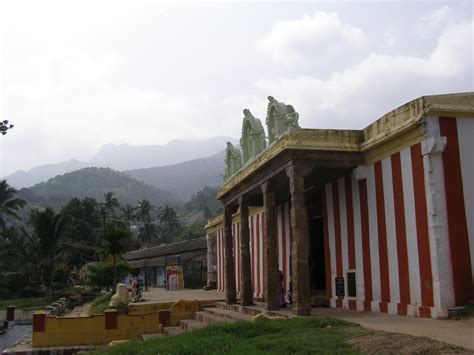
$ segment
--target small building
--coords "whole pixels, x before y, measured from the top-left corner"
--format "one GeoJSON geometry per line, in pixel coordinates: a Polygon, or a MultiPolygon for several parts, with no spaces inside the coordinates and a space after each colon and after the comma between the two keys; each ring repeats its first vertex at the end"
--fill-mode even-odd
{"type": "Polygon", "coordinates": [[[201,288],[206,284],[207,278],[207,245],[206,238],[198,238],[154,247],[144,248],[126,253],[124,257],[132,268],[140,268],[140,274],[148,286],[166,287],[166,268],[169,266],[181,266],[183,271],[184,283],[184,287],[189,288],[201,288]]]}
{"type": "Polygon", "coordinates": [[[252,304],[254,299],[264,299],[268,311],[279,308],[278,285],[281,270],[285,293],[292,289],[292,312],[297,315],[309,315],[311,306],[323,303],[331,307],[425,317],[446,317],[450,308],[463,305],[474,298],[474,92],[420,97],[393,110],[361,130],[304,129],[299,127],[298,114],[292,107],[270,97],[266,117],[267,134],[260,120],[245,109],[239,148],[228,142],[225,178],[217,197],[224,203],[224,214],[211,219],[206,227],[210,257],[208,284],[216,283],[219,290],[225,291],[228,303],[252,304]]]}

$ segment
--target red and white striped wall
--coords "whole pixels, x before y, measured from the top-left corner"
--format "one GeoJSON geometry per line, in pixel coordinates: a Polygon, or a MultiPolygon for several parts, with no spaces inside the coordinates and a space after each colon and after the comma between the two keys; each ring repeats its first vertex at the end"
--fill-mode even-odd
{"type": "MultiPolygon", "coordinates": [[[[353,174],[325,185],[323,199],[326,276],[326,295],[332,307],[425,317],[447,316],[447,308],[457,306],[474,297],[474,118],[440,118],[432,117],[428,119],[425,141],[402,150],[370,165],[356,169],[353,174]],[[347,271],[356,271],[356,297],[340,296],[336,296],[335,277],[344,277],[347,282],[347,271]],[[429,140],[439,138],[438,142],[446,141],[445,147],[430,148],[429,140]]],[[[264,263],[264,213],[260,212],[249,216],[252,281],[254,297],[263,297],[264,263]]],[[[284,289],[288,290],[290,278],[291,233],[289,203],[277,206],[277,227],[278,265],[284,276],[284,289]]],[[[219,290],[225,291],[224,248],[223,228],[217,231],[217,284],[219,290]]],[[[237,291],[240,291],[240,248],[234,248],[237,291]]],[[[233,224],[234,247],[240,245],[240,226],[238,222],[233,224]]]]}
{"type": "MultiPolygon", "coordinates": [[[[265,245],[264,240],[265,224],[263,211],[249,215],[250,244],[252,289],[255,298],[262,298],[264,293],[264,271],[265,245]]],[[[281,205],[277,206],[277,250],[279,269],[283,272],[284,278],[283,284],[285,291],[289,289],[290,275],[291,232],[290,225],[289,202],[281,205]]],[[[217,230],[217,289],[221,291],[225,291],[224,236],[223,229],[217,230]]],[[[240,260],[241,255],[240,248],[240,222],[234,222],[232,226],[233,240],[234,250],[233,250],[236,280],[236,291],[240,292],[241,269],[240,260]]]]}
{"type": "Polygon", "coordinates": [[[363,172],[342,178],[325,186],[324,207],[326,251],[327,273],[330,283],[326,293],[333,307],[375,311],[394,314],[434,317],[445,315],[447,310],[439,307],[453,307],[473,298],[474,252],[474,198],[473,194],[474,168],[474,119],[439,118],[439,134],[446,138],[446,147],[442,153],[445,192],[437,192],[446,194],[446,205],[433,207],[439,211],[446,209],[449,239],[449,246],[440,257],[430,251],[434,248],[429,242],[437,237],[430,234],[428,203],[433,204],[432,197],[427,198],[425,180],[433,166],[425,166],[421,144],[414,145],[366,167],[363,172]],[[343,277],[347,280],[347,271],[356,271],[357,297],[336,297],[335,277],[343,277]],[[438,293],[450,291],[441,289],[434,280],[433,273],[440,277],[452,278],[453,288],[455,303],[448,305],[440,305],[438,293]],[[441,267],[442,263],[437,258],[449,259],[453,271],[431,269],[441,267]]]}
{"type": "Polygon", "coordinates": [[[430,316],[433,305],[433,295],[432,282],[423,163],[420,143],[366,167],[364,179],[357,180],[353,175],[344,177],[325,186],[325,224],[327,224],[327,239],[329,247],[325,255],[330,261],[330,268],[326,271],[332,287],[326,291],[332,306],[361,310],[369,310],[395,314],[430,316]],[[335,277],[343,277],[347,280],[347,271],[356,271],[356,281],[357,297],[336,297],[335,277]]]}
{"type": "Polygon", "coordinates": [[[439,120],[439,132],[442,137],[446,137],[446,146],[443,152],[443,164],[448,228],[449,232],[449,245],[451,256],[454,297],[455,305],[463,305],[466,301],[474,299],[474,175],[474,118],[441,118],[439,120]]]}

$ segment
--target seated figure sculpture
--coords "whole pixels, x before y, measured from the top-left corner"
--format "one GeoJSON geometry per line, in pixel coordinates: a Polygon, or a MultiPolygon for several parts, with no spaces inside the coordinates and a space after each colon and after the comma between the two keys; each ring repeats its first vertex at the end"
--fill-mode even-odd
{"type": "Polygon", "coordinates": [[[226,162],[226,168],[224,176],[224,181],[228,180],[229,178],[241,168],[242,164],[242,157],[241,152],[239,148],[234,146],[231,142],[227,142],[226,157],[225,164],[226,162]]]}
{"type": "Polygon", "coordinates": [[[280,136],[290,128],[299,128],[298,121],[299,115],[294,109],[292,105],[287,105],[284,103],[278,101],[271,96],[268,97],[269,103],[267,109],[267,114],[266,121],[268,133],[269,143],[270,144],[274,142],[280,136]]]}
{"type": "Polygon", "coordinates": [[[243,110],[244,116],[242,127],[242,135],[240,141],[241,148],[242,152],[242,163],[245,164],[250,161],[263,151],[266,147],[265,133],[261,122],[258,118],[254,117],[248,108],[243,110]]]}
{"type": "Polygon", "coordinates": [[[118,283],[117,286],[116,292],[111,298],[109,305],[111,307],[117,307],[123,305],[127,305],[129,302],[129,294],[126,285],[122,283],[118,283]]]}

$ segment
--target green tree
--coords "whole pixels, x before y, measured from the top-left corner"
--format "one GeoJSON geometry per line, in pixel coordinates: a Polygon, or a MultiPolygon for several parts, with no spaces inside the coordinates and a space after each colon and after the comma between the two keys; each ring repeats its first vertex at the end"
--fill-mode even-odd
{"type": "Polygon", "coordinates": [[[137,213],[136,215],[140,221],[147,222],[151,222],[152,219],[151,214],[152,211],[155,207],[147,200],[145,199],[140,202],[139,203],[137,207],[137,213]]]}
{"type": "Polygon", "coordinates": [[[36,256],[38,270],[40,271],[43,284],[46,290],[46,299],[51,302],[53,298],[53,283],[55,276],[57,265],[62,258],[66,242],[66,233],[68,226],[68,222],[63,213],[56,213],[49,207],[42,211],[34,210],[32,212],[31,219],[33,228],[33,232],[29,239],[29,254],[36,256]]]}
{"type": "Polygon", "coordinates": [[[137,207],[133,206],[129,204],[125,204],[125,206],[121,207],[121,218],[126,221],[128,222],[133,221],[136,217],[137,207]]]}
{"type": "Polygon", "coordinates": [[[181,232],[179,238],[181,240],[188,240],[193,239],[200,238],[205,236],[204,224],[192,224],[190,225],[185,227],[181,232]]]}
{"type": "Polygon", "coordinates": [[[138,237],[140,241],[142,244],[151,245],[156,244],[159,238],[160,232],[159,234],[159,229],[157,225],[151,222],[145,222],[140,228],[138,237]]]}
{"type": "Polygon", "coordinates": [[[181,228],[177,215],[175,211],[172,207],[167,204],[163,205],[159,209],[158,219],[160,223],[161,237],[162,241],[166,244],[176,239],[180,232],[181,228]]]}
{"type": "Polygon", "coordinates": [[[6,226],[6,222],[5,217],[9,216],[19,220],[21,219],[17,213],[21,207],[22,208],[27,204],[24,200],[15,197],[17,192],[14,188],[10,187],[7,183],[5,179],[0,182],[0,232],[4,230],[6,226]]]}
{"type": "Polygon", "coordinates": [[[70,221],[67,233],[68,245],[69,247],[67,251],[68,255],[68,263],[80,267],[85,263],[93,260],[94,254],[99,247],[99,238],[101,231],[101,216],[99,212],[99,203],[93,198],[87,197],[83,199],[74,198],[69,201],[69,203],[62,208],[62,212],[70,221]]]}
{"type": "Polygon", "coordinates": [[[105,227],[104,240],[104,252],[112,258],[113,272],[113,292],[115,293],[117,282],[117,259],[122,259],[122,254],[130,250],[133,246],[133,241],[131,232],[127,229],[117,227],[114,223],[107,223],[105,227]]]}
{"type": "Polygon", "coordinates": [[[103,209],[104,211],[106,216],[110,217],[114,217],[116,216],[115,212],[115,208],[119,208],[120,204],[118,200],[115,196],[115,192],[108,192],[104,194],[104,198],[103,209]]]}
{"type": "MultiPolygon", "coordinates": [[[[104,262],[97,262],[88,267],[86,275],[86,284],[91,287],[100,289],[105,288],[109,290],[113,288],[114,282],[114,267],[112,263],[104,262]]],[[[116,277],[120,279],[126,276],[129,271],[130,271],[130,267],[124,262],[119,262],[116,266],[116,277]]]]}

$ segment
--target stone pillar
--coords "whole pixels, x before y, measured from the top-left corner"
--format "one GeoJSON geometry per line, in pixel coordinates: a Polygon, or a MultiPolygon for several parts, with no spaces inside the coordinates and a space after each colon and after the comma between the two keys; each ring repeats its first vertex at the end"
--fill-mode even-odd
{"type": "Polygon", "coordinates": [[[309,241],[308,220],[304,197],[304,177],[309,173],[309,169],[305,167],[293,166],[289,166],[286,171],[289,181],[291,197],[291,225],[293,237],[293,241],[291,249],[292,261],[292,280],[293,294],[292,298],[293,302],[293,314],[299,316],[310,315],[311,310],[310,305],[310,295],[311,297],[309,274],[309,267],[308,263],[309,257],[309,241]]]}
{"type": "Polygon", "coordinates": [[[216,269],[217,252],[216,245],[216,233],[206,234],[207,246],[207,286],[211,289],[217,288],[216,287],[217,280],[216,269]]]}
{"type": "Polygon", "coordinates": [[[105,321],[105,329],[108,330],[117,329],[118,319],[118,311],[114,309],[108,309],[104,311],[105,321]]]}
{"type": "Polygon", "coordinates": [[[237,301],[236,294],[235,273],[233,253],[233,247],[232,224],[232,215],[233,209],[229,206],[225,206],[224,211],[224,228],[225,250],[225,270],[226,292],[226,304],[235,304],[237,301]]]}
{"type": "Polygon", "coordinates": [[[278,281],[279,283],[277,252],[276,221],[276,213],[275,209],[276,203],[276,195],[273,184],[266,182],[261,185],[263,196],[263,201],[265,209],[265,232],[264,239],[265,243],[264,284],[264,293],[266,304],[266,309],[270,311],[279,309],[278,281]]]}
{"type": "Polygon", "coordinates": [[[8,306],[6,310],[6,321],[10,322],[15,320],[15,306],[8,306]]]}
{"type": "Polygon", "coordinates": [[[427,139],[421,143],[421,152],[423,159],[423,164],[426,196],[429,243],[430,250],[433,285],[434,309],[429,314],[434,317],[448,317],[447,309],[456,306],[454,292],[450,245],[446,201],[446,196],[442,154],[447,143],[446,137],[440,136],[439,121],[438,117],[430,117],[426,119],[426,133],[427,139]]]}
{"type": "Polygon", "coordinates": [[[241,269],[241,302],[242,306],[249,306],[253,304],[253,295],[251,281],[251,268],[250,247],[249,218],[249,206],[244,196],[239,197],[240,213],[240,235],[241,263],[240,261],[241,269]]]}
{"type": "Polygon", "coordinates": [[[35,311],[33,315],[33,333],[38,332],[44,332],[45,330],[45,322],[46,312],[44,311],[35,311]]]}

